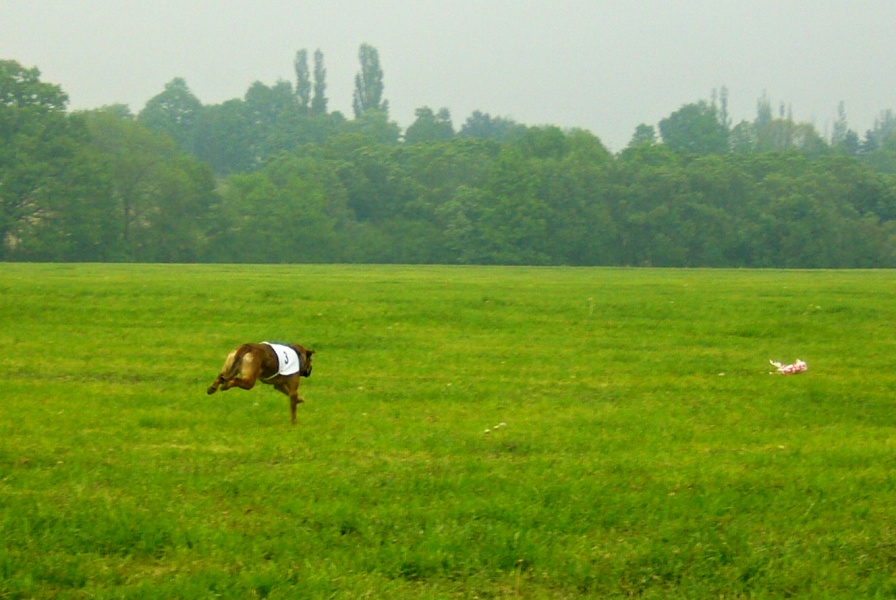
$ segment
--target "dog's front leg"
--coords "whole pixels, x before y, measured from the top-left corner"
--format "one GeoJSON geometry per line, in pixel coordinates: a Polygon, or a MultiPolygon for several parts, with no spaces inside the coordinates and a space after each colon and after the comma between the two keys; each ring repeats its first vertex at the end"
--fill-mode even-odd
{"type": "Polygon", "coordinates": [[[293,376],[290,376],[290,379],[275,384],[275,388],[283,394],[288,396],[290,400],[290,404],[291,422],[293,426],[297,424],[297,405],[305,401],[297,395],[298,381],[298,375],[293,376]]]}
{"type": "Polygon", "coordinates": [[[303,398],[298,397],[296,393],[293,393],[290,397],[291,421],[292,425],[296,425],[297,421],[296,417],[297,409],[297,405],[304,402],[303,398]]]}

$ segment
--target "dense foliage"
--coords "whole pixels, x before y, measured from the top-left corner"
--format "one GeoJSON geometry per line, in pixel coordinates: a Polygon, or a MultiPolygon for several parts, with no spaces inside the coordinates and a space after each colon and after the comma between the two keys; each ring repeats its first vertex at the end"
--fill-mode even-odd
{"type": "Polygon", "coordinates": [[[847,127],[844,108],[829,141],[781,110],[776,118],[766,97],[758,102],[756,120],[732,125],[727,113],[727,93],[681,107],[655,127],[639,125],[629,146],[614,156],[592,132],[547,126],[531,127],[476,111],[456,131],[448,109],[418,108],[416,121],[403,132],[389,117],[377,51],[366,44],[359,55],[362,69],[355,81],[354,119],[326,110],[326,71],[319,51],[310,70],[305,50],[296,55],[297,83],[253,84],[242,99],[204,106],[180,77],[173,80],[136,115],[120,104],[88,112],[67,112],[65,92],[13,61],[0,61],[0,260],[187,262],[359,262],[780,267],[896,267],[896,118],[886,110],[862,140],[847,127]]]}

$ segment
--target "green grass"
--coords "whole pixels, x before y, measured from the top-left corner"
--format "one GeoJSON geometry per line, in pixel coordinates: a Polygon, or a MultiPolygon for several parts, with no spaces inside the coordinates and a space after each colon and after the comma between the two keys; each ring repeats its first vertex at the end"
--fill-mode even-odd
{"type": "Polygon", "coordinates": [[[896,595],[896,285],[889,271],[756,271],[314,266],[278,267],[0,264],[0,598],[515,598],[640,597],[645,598],[888,598],[896,595]],[[204,394],[229,350],[240,342],[266,340],[300,341],[316,350],[314,376],[302,383],[298,427],[289,426],[288,400],[269,387],[204,394]],[[797,377],[770,376],[768,359],[789,361],[806,359],[810,371],[797,377]]]}

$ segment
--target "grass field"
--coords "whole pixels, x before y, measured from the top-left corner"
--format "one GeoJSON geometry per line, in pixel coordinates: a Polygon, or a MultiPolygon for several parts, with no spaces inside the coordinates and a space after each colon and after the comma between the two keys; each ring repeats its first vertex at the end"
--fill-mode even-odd
{"type": "Polygon", "coordinates": [[[0,598],[613,598],[892,598],[896,590],[896,272],[838,272],[318,266],[275,267],[0,264],[0,598]],[[298,427],[289,426],[288,400],[268,386],[205,395],[227,352],[241,341],[292,340],[315,349],[314,376],[302,382],[298,427]],[[787,377],[769,375],[768,359],[789,361],[806,359],[809,372],[787,377]]]}

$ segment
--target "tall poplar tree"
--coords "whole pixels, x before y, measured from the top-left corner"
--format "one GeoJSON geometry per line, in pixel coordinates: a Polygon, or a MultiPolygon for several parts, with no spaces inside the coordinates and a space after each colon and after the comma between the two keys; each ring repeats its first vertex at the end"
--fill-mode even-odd
{"type": "Polygon", "coordinates": [[[294,63],[294,68],[296,76],[296,87],[295,91],[298,107],[301,113],[305,114],[309,112],[311,91],[312,86],[309,71],[307,53],[307,49],[302,49],[297,51],[294,63]]]}
{"type": "Polygon", "coordinates": [[[353,109],[356,118],[370,109],[388,111],[388,103],[382,100],[383,86],[383,72],[380,66],[378,51],[371,45],[365,43],[360,46],[359,55],[361,69],[355,78],[355,86],[353,102],[353,109]]]}
{"type": "Polygon", "coordinates": [[[317,116],[327,114],[326,81],[326,70],[322,51],[318,48],[314,54],[314,72],[313,95],[311,102],[311,114],[317,116]]]}

